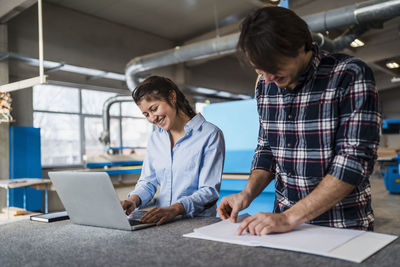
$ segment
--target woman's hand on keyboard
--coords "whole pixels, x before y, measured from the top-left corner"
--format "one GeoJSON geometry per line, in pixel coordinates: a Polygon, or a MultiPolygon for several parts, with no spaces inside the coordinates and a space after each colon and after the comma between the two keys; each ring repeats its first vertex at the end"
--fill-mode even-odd
{"type": "Polygon", "coordinates": [[[183,214],[185,214],[185,210],[183,205],[180,203],[176,203],[168,207],[155,207],[148,211],[140,220],[140,222],[145,223],[157,223],[157,225],[160,225],[175,218],[177,216],[183,214]]]}
{"type": "Polygon", "coordinates": [[[136,208],[137,207],[139,206],[141,202],[140,198],[136,195],[131,195],[128,199],[124,200],[121,201],[121,205],[126,214],[127,215],[131,214],[136,208]]]}

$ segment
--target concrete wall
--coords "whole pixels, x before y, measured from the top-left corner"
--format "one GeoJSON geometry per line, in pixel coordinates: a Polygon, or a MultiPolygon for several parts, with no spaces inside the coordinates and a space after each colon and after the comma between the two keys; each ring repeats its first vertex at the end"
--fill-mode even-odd
{"type": "Polygon", "coordinates": [[[188,64],[187,69],[186,83],[190,85],[209,88],[241,94],[249,94],[254,96],[254,87],[257,76],[255,71],[243,63],[242,64],[235,55],[220,58],[201,64],[188,64]]]}
{"type": "MultiPolygon", "coordinates": [[[[69,64],[115,72],[123,74],[127,62],[134,57],[155,52],[173,47],[173,41],[121,25],[109,22],[68,9],[53,5],[45,2],[43,6],[44,38],[44,54],[45,60],[64,62],[69,64]]],[[[36,4],[8,22],[8,34],[3,35],[8,39],[8,51],[29,57],[38,58],[37,7],[36,4]]],[[[33,126],[32,88],[12,92],[14,125],[23,126],[33,126]]],[[[97,85],[110,88],[124,88],[128,90],[124,82],[102,79],[90,79],[82,75],[63,72],[50,72],[48,79],[81,84],[97,85]]],[[[10,77],[11,82],[36,76],[38,75],[38,67],[33,67],[20,62],[10,60],[5,77],[10,77]]],[[[0,157],[5,157],[5,150],[8,154],[8,125],[0,124],[0,157]]],[[[49,192],[49,210],[57,210],[63,207],[55,192],[49,192]]],[[[176,67],[157,69],[155,73],[168,76],[174,78],[176,67]]],[[[9,170],[2,167],[9,166],[9,160],[0,162],[0,177],[8,178],[9,170]]],[[[1,190],[0,208],[4,206],[5,195],[1,190]]],[[[48,176],[45,170],[43,178],[48,176]]],[[[0,51],[7,51],[3,46],[0,51]]],[[[2,64],[0,70],[3,74],[2,64]]]]}
{"type": "MultiPolygon", "coordinates": [[[[9,179],[9,124],[4,122],[0,124],[0,179],[9,179]]],[[[7,25],[0,25],[0,51],[8,51],[8,42],[7,25]]],[[[8,83],[8,65],[7,61],[0,61],[0,85],[8,83]]],[[[0,212],[6,205],[6,193],[4,189],[0,189],[0,212]]]]}
{"type": "MultiPolygon", "coordinates": [[[[398,87],[394,89],[386,90],[379,92],[380,101],[383,119],[400,119],[400,92],[398,87]]],[[[381,140],[380,145],[383,147],[400,147],[400,134],[386,134],[381,136],[381,140]]]]}
{"type": "MultiPolygon", "coordinates": [[[[68,9],[44,2],[43,10],[44,36],[44,59],[60,62],[65,62],[69,64],[106,70],[114,72],[123,73],[127,62],[134,57],[170,48],[174,45],[171,41],[121,25],[109,22],[68,9]]],[[[9,50],[22,55],[38,58],[37,7],[33,5],[9,22],[9,50]]],[[[120,82],[113,82],[112,86],[109,81],[102,79],[88,81],[83,77],[61,72],[53,72],[49,74],[51,79],[59,79],[71,81],[78,80],[105,86],[120,87],[124,85],[120,82]]],[[[30,74],[35,74],[35,69],[24,68],[22,73],[13,62],[10,67],[11,75],[26,76],[30,74]]]]}

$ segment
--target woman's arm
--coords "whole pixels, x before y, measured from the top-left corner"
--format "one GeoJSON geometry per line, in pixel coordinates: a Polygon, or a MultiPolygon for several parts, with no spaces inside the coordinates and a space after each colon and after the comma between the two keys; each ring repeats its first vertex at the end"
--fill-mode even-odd
{"type": "Polygon", "coordinates": [[[198,190],[191,195],[180,198],[177,202],[183,205],[185,210],[185,214],[189,216],[194,216],[215,205],[219,197],[219,193],[224,162],[225,152],[225,147],[224,138],[222,132],[219,130],[209,137],[209,141],[206,146],[201,161],[201,165],[198,182],[198,190]]]}

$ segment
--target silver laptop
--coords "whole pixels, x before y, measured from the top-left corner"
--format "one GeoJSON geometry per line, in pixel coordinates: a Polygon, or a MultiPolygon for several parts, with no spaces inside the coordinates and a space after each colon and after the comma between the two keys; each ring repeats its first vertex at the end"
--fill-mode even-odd
{"type": "Polygon", "coordinates": [[[136,230],[156,225],[155,223],[147,224],[143,224],[139,222],[140,217],[144,214],[144,211],[134,211],[131,215],[127,216],[123,210],[119,200],[109,177],[107,173],[103,172],[86,172],[65,171],[61,172],[49,172],[49,176],[72,222],[77,224],[124,230],[136,230]]]}

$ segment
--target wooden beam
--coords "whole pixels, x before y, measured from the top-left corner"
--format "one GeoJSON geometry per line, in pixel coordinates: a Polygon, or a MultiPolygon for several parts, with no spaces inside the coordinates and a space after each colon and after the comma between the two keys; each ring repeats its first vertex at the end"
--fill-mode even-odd
{"type": "Polygon", "coordinates": [[[35,86],[40,84],[45,83],[46,79],[47,76],[45,75],[42,80],[40,76],[23,80],[12,83],[7,84],[0,86],[0,92],[10,92],[18,90],[35,86]]]}

